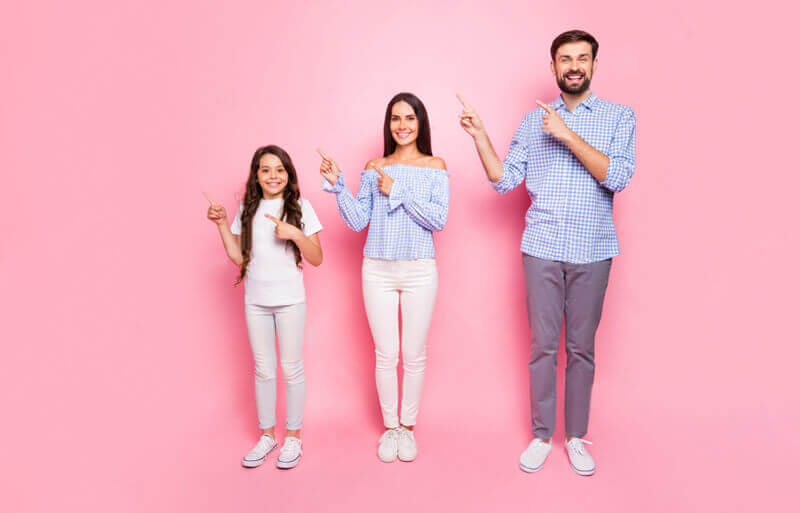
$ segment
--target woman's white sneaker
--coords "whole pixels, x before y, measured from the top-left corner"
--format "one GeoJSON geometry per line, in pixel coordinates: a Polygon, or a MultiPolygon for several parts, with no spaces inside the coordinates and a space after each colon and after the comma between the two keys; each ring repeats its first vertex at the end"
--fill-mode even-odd
{"type": "Polygon", "coordinates": [[[387,463],[392,462],[397,458],[399,449],[399,436],[396,429],[387,429],[381,436],[379,440],[378,451],[378,456],[380,460],[387,463]]]}
{"type": "Polygon", "coordinates": [[[540,438],[535,438],[522,453],[520,457],[520,468],[527,473],[535,472],[541,469],[552,447],[552,442],[546,442],[540,438]]]}
{"type": "Polygon", "coordinates": [[[250,468],[256,467],[262,464],[269,453],[276,448],[277,444],[272,436],[264,434],[259,439],[255,446],[242,458],[242,466],[250,468]]]}
{"type": "Polygon", "coordinates": [[[398,457],[401,461],[408,462],[413,461],[417,455],[417,448],[413,432],[412,431],[401,427],[397,429],[399,438],[398,447],[398,457]]]}
{"type": "Polygon", "coordinates": [[[589,476],[595,473],[596,467],[593,459],[584,446],[584,444],[592,444],[588,441],[580,438],[573,438],[565,442],[565,447],[572,469],[578,474],[584,476],[589,476]]]}
{"type": "Polygon", "coordinates": [[[289,469],[294,467],[299,463],[302,452],[302,441],[298,438],[291,436],[287,436],[282,447],[276,464],[277,468],[284,469],[289,469]]]}

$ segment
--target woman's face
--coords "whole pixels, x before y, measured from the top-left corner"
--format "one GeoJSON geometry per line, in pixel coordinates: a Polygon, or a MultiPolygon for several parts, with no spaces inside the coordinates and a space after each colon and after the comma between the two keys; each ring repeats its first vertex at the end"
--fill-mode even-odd
{"type": "Polygon", "coordinates": [[[392,106],[390,122],[390,130],[393,138],[398,146],[403,146],[416,143],[418,132],[418,119],[411,105],[403,101],[399,101],[392,106]]]}
{"type": "Polygon", "coordinates": [[[258,182],[261,187],[264,199],[274,199],[282,196],[283,191],[288,184],[289,179],[288,172],[284,167],[280,159],[276,156],[272,154],[264,154],[260,159],[257,174],[258,182]]]}

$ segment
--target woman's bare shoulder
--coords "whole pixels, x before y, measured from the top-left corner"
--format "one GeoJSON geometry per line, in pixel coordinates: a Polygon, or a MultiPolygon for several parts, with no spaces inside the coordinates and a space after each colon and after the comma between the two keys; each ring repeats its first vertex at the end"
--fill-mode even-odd
{"type": "Polygon", "coordinates": [[[425,166],[428,167],[446,170],[446,164],[443,158],[434,156],[430,156],[425,158],[425,166]]]}
{"type": "Polygon", "coordinates": [[[382,157],[378,157],[370,160],[365,164],[365,169],[375,168],[380,167],[386,165],[386,158],[382,157]]]}

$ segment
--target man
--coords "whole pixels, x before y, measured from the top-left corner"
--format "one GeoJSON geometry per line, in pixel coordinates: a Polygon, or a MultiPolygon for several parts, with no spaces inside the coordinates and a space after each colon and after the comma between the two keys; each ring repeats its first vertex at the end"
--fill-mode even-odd
{"type": "Polygon", "coordinates": [[[585,446],[594,371],[594,338],[599,322],[612,259],[619,251],[612,215],[613,195],[627,187],[634,170],[634,141],[635,117],[632,109],[600,99],[591,92],[590,84],[597,67],[598,42],[587,32],[572,30],[559,35],[551,45],[551,69],[562,95],[548,105],[537,101],[541,107],[527,114],[514,135],[505,161],[501,162],[493,148],[484,126],[476,111],[462,99],[461,125],[473,138],[488,179],[499,193],[506,194],[524,181],[531,200],[521,244],[532,348],[529,365],[533,440],[520,457],[521,469],[530,473],[541,469],[551,449],[551,438],[555,427],[557,354],[561,328],[564,318],[567,360],[565,410],[566,451],[573,470],[581,475],[593,475],[596,466],[585,446]]]}

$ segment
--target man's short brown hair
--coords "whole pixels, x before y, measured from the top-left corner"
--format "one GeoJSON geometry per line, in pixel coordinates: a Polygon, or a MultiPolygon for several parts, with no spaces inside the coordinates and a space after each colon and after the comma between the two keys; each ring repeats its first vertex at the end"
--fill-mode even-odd
{"type": "Polygon", "coordinates": [[[573,42],[584,41],[590,44],[592,49],[592,60],[594,60],[597,56],[599,44],[593,36],[587,32],[580,30],[571,30],[558,35],[552,42],[550,51],[552,60],[555,61],[556,52],[562,45],[573,42]]]}

